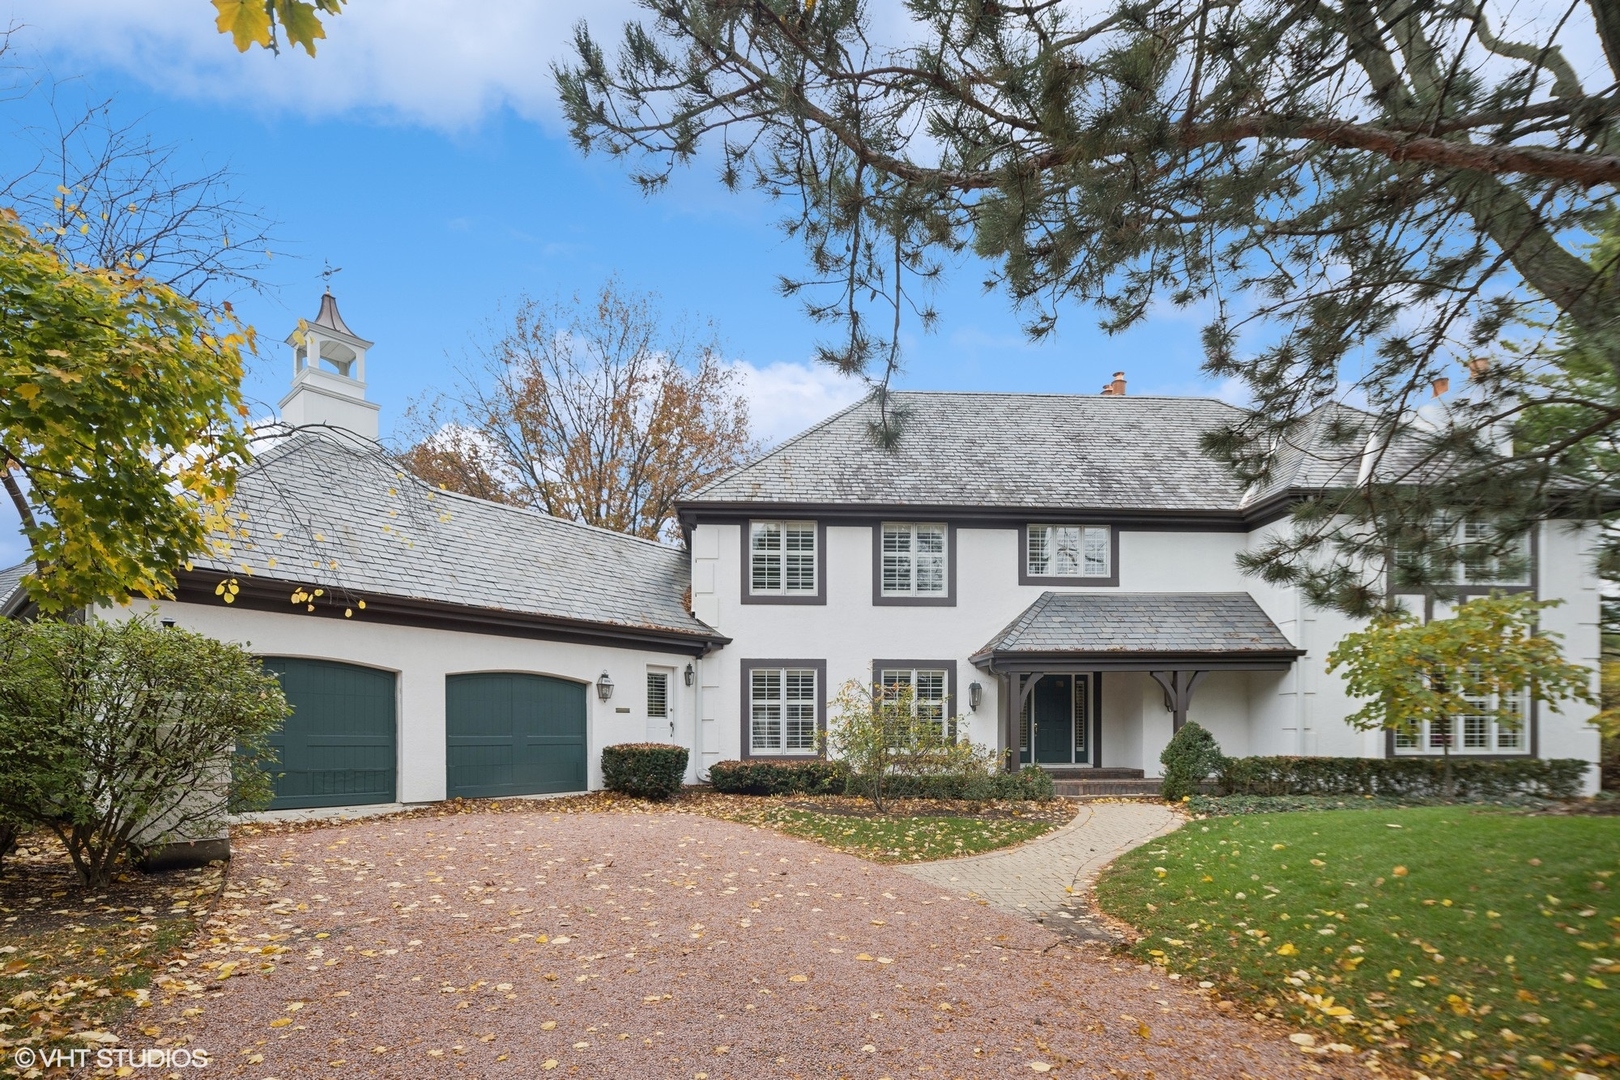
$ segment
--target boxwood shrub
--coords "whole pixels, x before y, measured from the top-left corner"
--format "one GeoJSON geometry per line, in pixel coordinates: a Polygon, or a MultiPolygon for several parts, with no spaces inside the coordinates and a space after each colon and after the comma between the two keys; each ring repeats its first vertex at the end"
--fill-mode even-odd
{"type": "Polygon", "coordinates": [[[808,758],[800,761],[721,761],[710,767],[709,778],[715,791],[730,794],[765,795],[806,794],[813,795],[840,794],[844,792],[849,774],[848,767],[841,761],[818,758],[808,758]]]}
{"type": "Polygon", "coordinates": [[[659,800],[671,798],[680,792],[688,760],[688,751],[685,747],[659,743],[632,743],[606,746],[601,754],[604,785],[608,790],[638,797],[659,800]]]}
{"type": "MultiPolygon", "coordinates": [[[[1225,758],[1219,773],[1219,787],[1224,794],[1272,796],[1291,795],[1373,795],[1425,797],[1445,795],[1446,762],[1439,758],[1271,757],[1225,758]]],[[[1576,795],[1589,763],[1578,759],[1482,758],[1457,755],[1450,758],[1453,797],[1501,797],[1523,794],[1552,798],[1568,798],[1576,795]]]]}
{"type": "Polygon", "coordinates": [[[1187,721],[1173,736],[1159,758],[1164,770],[1161,791],[1165,799],[1177,800],[1200,791],[1205,782],[1222,768],[1225,758],[1212,734],[1195,722],[1187,721]]]}

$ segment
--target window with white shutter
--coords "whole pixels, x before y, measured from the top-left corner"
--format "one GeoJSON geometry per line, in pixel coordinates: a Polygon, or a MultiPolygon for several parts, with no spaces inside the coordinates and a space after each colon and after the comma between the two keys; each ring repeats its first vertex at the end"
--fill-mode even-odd
{"type": "Polygon", "coordinates": [[[882,524],[880,561],[881,595],[889,597],[943,597],[947,590],[947,527],[941,523],[889,523],[882,524]]]}
{"type": "Polygon", "coordinates": [[[799,521],[755,521],[750,524],[749,555],[749,592],[757,596],[814,596],[818,592],[817,569],[817,527],[815,522],[799,521]]]}
{"type": "Polygon", "coordinates": [[[955,717],[950,715],[948,695],[948,671],[935,668],[901,668],[883,667],[878,672],[879,691],[887,693],[898,691],[906,687],[913,690],[913,708],[915,715],[938,725],[949,721],[948,737],[955,738],[955,717]]]}
{"type": "Polygon", "coordinates": [[[749,697],[749,742],[751,755],[811,755],[817,752],[818,677],[816,669],[789,667],[776,668],[756,667],[750,671],[747,686],[749,697]]]}
{"type": "Polygon", "coordinates": [[[649,718],[667,718],[669,714],[669,673],[665,671],[648,671],[647,676],[647,714],[649,718]]]}

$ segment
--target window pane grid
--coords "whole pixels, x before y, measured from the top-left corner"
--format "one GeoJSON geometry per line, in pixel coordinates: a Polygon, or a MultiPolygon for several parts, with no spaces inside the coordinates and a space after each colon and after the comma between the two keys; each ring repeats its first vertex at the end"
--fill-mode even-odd
{"type": "Polygon", "coordinates": [[[1031,576],[1102,578],[1111,577],[1111,531],[1105,526],[1030,525],[1027,529],[1027,573],[1031,576]]]}
{"type": "Polygon", "coordinates": [[[814,669],[753,669],[750,681],[750,750],[756,754],[807,754],[816,752],[817,708],[817,675],[814,669]]]}
{"type": "Polygon", "coordinates": [[[648,672],[647,677],[647,716],[662,718],[668,716],[668,672],[648,672]]]}
{"type": "Polygon", "coordinates": [[[946,527],[942,524],[928,524],[884,523],[881,528],[880,549],[881,592],[885,595],[943,595],[946,591],[946,527]]]}
{"type": "Polygon", "coordinates": [[[1395,750],[1400,753],[1439,754],[1448,751],[1453,754],[1486,755],[1497,753],[1524,753],[1528,745],[1525,702],[1521,699],[1506,699],[1499,704],[1494,697],[1469,698],[1472,711],[1448,720],[1427,721],[1409,728],[1396,729],[1393,738],[1395,750]]]}
{"type": "Polygon", "coordinates": [[[817,591],[817,528],[814,522],[755,522],[751,524],[750,543],[750,593],[758,595],[814,595],[817,591]]]}

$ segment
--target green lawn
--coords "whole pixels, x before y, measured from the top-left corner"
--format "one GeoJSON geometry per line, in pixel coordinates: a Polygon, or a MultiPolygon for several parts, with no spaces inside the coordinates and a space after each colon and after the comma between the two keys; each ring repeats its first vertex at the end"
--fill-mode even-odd
{"type": "MultiPolygon", "coordinates": [[[[1064,820],[1064,811],[1043,807],[1015,814],[1004,810],[992,816],[958,816],[946,814],[903,814],[882,815],[845,808],[822,810],[785,805],[776,799],[741,796],[704,801],[701,812],[734,821],[760,825],[880,862],[924,861],[975,854],[1020,843],[1046,833],[1064,820]]],[[[821,801],[864,806],[856,800],[824,797],[821,801]]]]}
{"type": "Polygon", "coordinates": [[[1548,817],[1461,806],[1242,816],[1197,821],[1118,860],[1098,885],[1101,907],[1141,929],[1145,936],[1132,950],[1140,957],[1215,984],[1217,992],[1316,1032],[1320,1041],[1379,1046],[1434,1073],[1456,1076],[1570,1075],[1572,1070],[1620,1074],[1620,817],[1548,817]]]}

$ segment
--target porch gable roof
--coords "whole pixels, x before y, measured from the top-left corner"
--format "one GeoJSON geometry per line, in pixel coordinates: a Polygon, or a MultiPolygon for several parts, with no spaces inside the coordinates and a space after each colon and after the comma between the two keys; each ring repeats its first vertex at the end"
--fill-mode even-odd
{"type": "Polygon", "coordinates": [[[1105,668],[1165,669],[1179,667],[1285,667],[1303,653],[1282,632],[1248,593],[1067,593],[1047,591],[970,658],[974,664],[994,670],[1024,669],[1047,664],[1089,664],[1105,668]]]}

